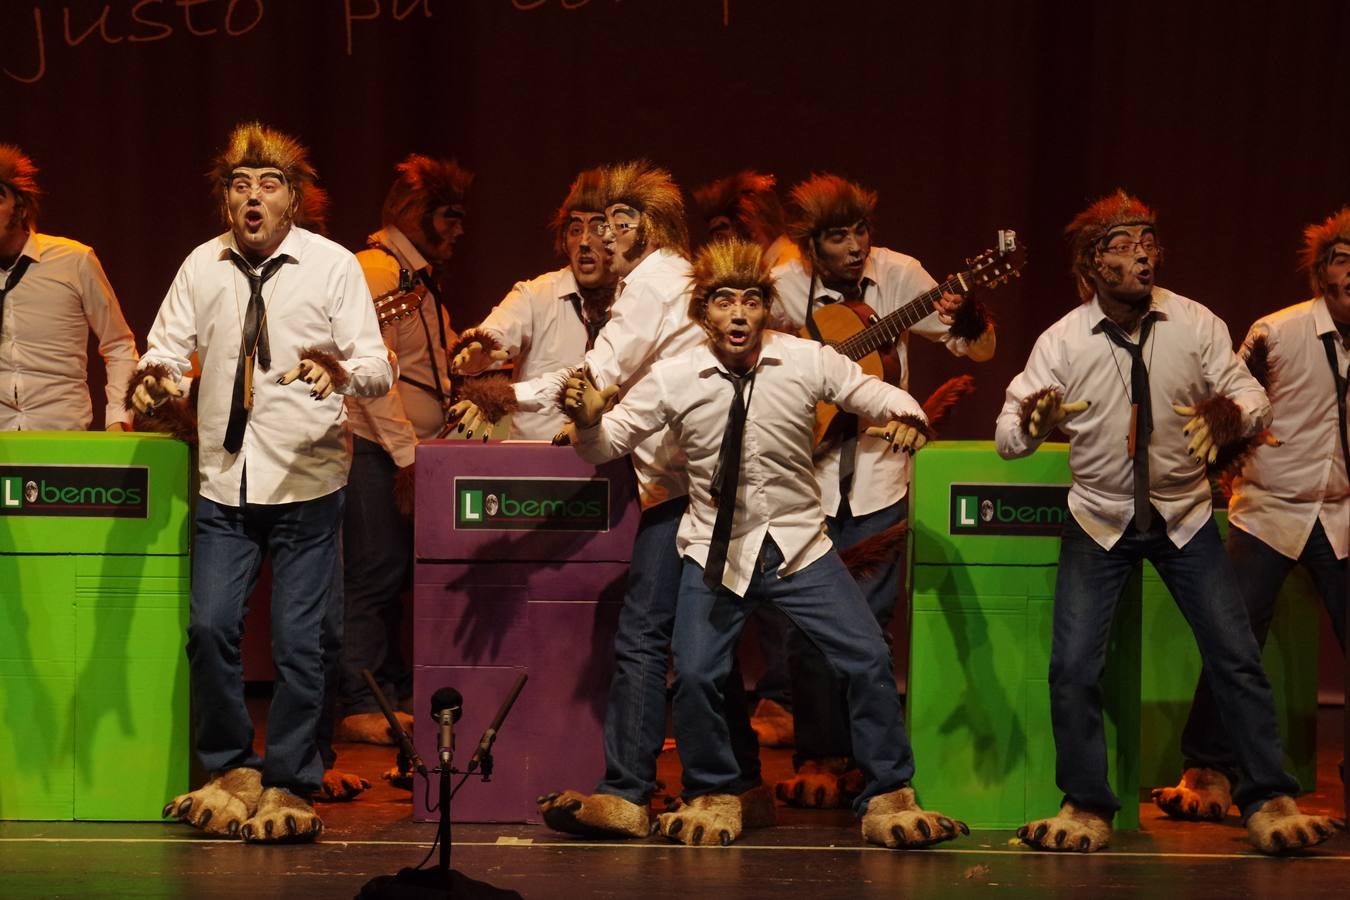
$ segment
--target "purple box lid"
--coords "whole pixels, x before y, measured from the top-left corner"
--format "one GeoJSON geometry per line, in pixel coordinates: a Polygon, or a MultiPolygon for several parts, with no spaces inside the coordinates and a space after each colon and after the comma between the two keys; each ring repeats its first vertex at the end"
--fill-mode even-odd
{"type": "Polygon", "coordinates": [[[417,445],[415,551],[418,561],[516,560],[629,561],[639,512],[635,497],[635,479],[627,457],[597,467],[582,461],[572,449],[535,442],[502,442],[480,443],[430,440],[417,445]]]}

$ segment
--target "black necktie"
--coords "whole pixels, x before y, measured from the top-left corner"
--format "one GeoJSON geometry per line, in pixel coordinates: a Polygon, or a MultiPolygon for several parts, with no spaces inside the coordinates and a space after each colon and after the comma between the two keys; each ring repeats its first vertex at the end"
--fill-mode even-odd
{"type": "MultiPolygon", "coordinates": [[[[833,440],[832,435],[838,435],[840,450],[839,476],[838,480],[842,504],[848,498],[855,469],[855,460],[858,441],[858,416],[841,411],[837,412],[827,431],[825,440],[833,440]]],[[[827,294],[815,297],[817,277],[814,273],[809,287],[806,317],[807,329],[812,338],[821,344],[826,342],[814,319],[813,308],[817,299],[823,304],[838,302],[827,294]]],[[[856,283],[842,287],[840,301],[861,302],[865,300],[868,279],[861,279],[856,283]]]]}
{"type": "Polygon", "coordinates": [[[710,489],[710,494],[717,507],[717,511],[704,574],[704,584],[715,592],[721,587],[732,531],[738,487],[743,438],[748,406],[744,394],[746,383],[753,383],[754,373],[739,377],[719,371],[719,375],[730,382],[735,392],[710,489]]]}
{"type": "Polygon", "coordinates": [[[4,285],[0,290],[0,327],[3,323],[4,301],[8,294],[21,280],[32,261],[32,257],[20,256],[11,270],[4,285]]]}
{"type": "Polygon", "coordinates": [[[568,297],[578,317],[586,331],[587,335],[586,350],[592,349],[597,336],[600,331],[607,322],[608,316],[601,317],[587,318],[583,310],[582,298],[576,293],[571,293],[568,297]]]}
{"type": "Polygon", "coordinates": [[[1111,341],[1126,350],[1131,358],[1131,398],[1133,406],[1130,436],[1130,449],[1133,461],[1135,513],[1134,519],[1137,532],[1147,532],[1151,524],[1148,445],[1153,426],[1148,375],[1142,353],[1153,323],[1151,314],[1144,318],[1141,324],[1139,344],[1132,343],[1118,325],[1108,319],[1102,320],[1102,330],[1111,341]]]}
{"type": "Polygon", "coordinates": [[[244,323],[228,422],[223,446],[231,454],[239,452],[252,403],[252,370],[256,352],[258,365],[266,372],[270,367],[270,350],[265,321],[265,306],[262,294],[263,285],[275,274],[286,257],[278,256],[267,261],[257,272],[239,255],[231,253],[231,261],[244,275],[249,282],[250,295],[244,323]]]}
{"type": "Polygon", "coordinates": [[[1350,440],[1347,436],[1347,389],[1350,385],[1350,369],[1343,376],[1339,370],[1335,342],[1339,337],[1334,333],[1326,333],[1322,337],[1328,361],[1332,372],[1335,385],[1338,414],[1339,432],[1343,458],[1348,475],[1350,475],[1350,440]]]}

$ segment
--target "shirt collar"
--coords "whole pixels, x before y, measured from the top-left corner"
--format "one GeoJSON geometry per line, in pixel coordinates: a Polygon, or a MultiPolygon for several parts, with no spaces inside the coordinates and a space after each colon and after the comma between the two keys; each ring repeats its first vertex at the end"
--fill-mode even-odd
{"type": "Polygon", "coordinates": [[[388,225],[368,237],[368,243],[373,246],[379,246],[393,253],[401,268],[406,268],[414,272],[431,269],[430,264],[413,244],[411,240],[395,226],[388,225]]]}
{"type": "Polygon", "coordinates": [[[576,281],[574,273],[569,265],[560,270],[556,291],[557,298],[561,300],[567,300],[574,295],[580,295],[579,287],[576,281]]]}
{"type": "MultiPolygon", "coordinates": [[[[292,225],[288,233],[276,250],[264,263],[271,259],[280,257],[285,258],[297,263],[301,260],[308,232],[297,226],[292,225]]],[[[247,259],[239,249],[233,229],[222,236],[222,248],[217,258],[227,261],[233,253],[243,259],[247,259]]]]}
{"type": "Polygon", "coordinates": [[[1337,333],[1337,328],[1328,308],[1325,296],[1319,295],[1313,305],[1313,316],[1316,333],[1319,337],[1328,333],[1337,333]]]}
{"type": "MultiPolygon", "coordinates": [[[[869,252],[864,264],[862,275],[859,282],[864,291],[864,298],[866,293],[865,287],[869,283],[875,285],[879,284],[877,273],[876,256],[875,252],[869,252]]],[[[822,279],[812,278],[816,284],[816,292],[813,301],[828,298],[827,302],[835,302],[843,298],[843,294],[839,291],[827,287],[822,279]]],[[[808,277],[812,276],[808,267],[808,277]]]]}
{"type": "MultiPolygon", "coordinates": [[[[39,262],[41,255],[41,246],[37,239],[37,235],[35,231],[30,230],[24,244],[15,260],[14,266],[17,266],[18,260],[24,257],[28,257],[35,262],[39,262]]],[[[6,272],[12,271],[13,265],[10,269],[2,270],[6,272]]],[[[0,280],[0,287],[3,287],[3,282],[0,280]]]]}
{"type": "MultiPolygon", "coordinates": [[[[782,364],[782,351],[779,345],[779,335],[771,329],[765,328],[759,359],[753,371],[757,373],[766,366],[777,366],[782,364]]],[[[707,378],[719,373],[730,374],[713,353],[709,342],[705,341],[695,349],[696,374],[701,378],[707,378]]]]}
{"type": "MultiPolygon", "coordinates": [[[[1089,321],[1091,325],[1091,330],[1095,333],[1102,330],[1102,323],[1109,320],[1101,307],[1099,295],[1095,294],[1087,304],[1089,321]]],[[[1153,315],[1158,320],[1166,320],[1168,315],[1159,291],[1155,288],[1150,297],[1149,311],[1144,316],[1153,315]]]]}

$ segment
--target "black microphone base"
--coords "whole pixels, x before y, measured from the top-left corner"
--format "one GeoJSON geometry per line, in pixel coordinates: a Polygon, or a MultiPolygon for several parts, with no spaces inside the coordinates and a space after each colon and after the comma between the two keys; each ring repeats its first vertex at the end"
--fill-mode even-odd
{"type": "Polygon", "coordinates": [[[487,883],[470,878],[453,869],[446,872],[438,868],[426,869],[404,868],[396,875],[380,875],[365,884],[357,896],[357,900],[418,900],[422,898],[441,900],[448,897],[458,900],[524,900],[517,891],[498,888],[487,883]]]}

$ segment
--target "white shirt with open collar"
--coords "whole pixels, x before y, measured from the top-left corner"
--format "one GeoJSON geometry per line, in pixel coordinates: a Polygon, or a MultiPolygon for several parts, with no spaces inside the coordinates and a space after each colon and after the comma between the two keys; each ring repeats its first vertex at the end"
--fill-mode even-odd
{"type": "MultiPolygon", "coordinates": [[[[1024,370],[1011,381],[996,426],[996,448],[1005,459],[1029,455],[1045,438],[1031,438],[1021,427],[1021,401],[1042,388],[1058,388],[1066,401],[1091,401],[1089,409],[1068,417],[1059,427],[1069,439],[1072,481],[1067,504],[1077,523],[1104,549],[1112,549],[1134,517],[1134,475],[1127,442],[1131,419],[1130,356],[1100,330],[1105,315],[1096,296],[1076,307],[1038,337],[1024,370]]],[[[1205,466],[1187,453],[1188,438],[1182,432],[1188,418],[1174,412],[1173,403],[1192,406],[1218,394],[1230,398],[1241,412],[1243,434],[1252,436],[1268,425],[1271,408],[1265,392],[1234,353],[1227,326],[1205,306],[1157,286],[1152,291],[1151,308],[1155,321],[1142,354],[1148,367],[1153,430],[1149,445],[1150,493],[1153,505],[1167,522],[1167,533],[1177,548],[1185,545],[1213,514],[1205,466]]]]}
{"type": "MultiPolygon", "coordinates": [[[[880,422],[904,415],[923,417],[922,409],[907,392],[865,374],[860,367],[828,346],[767,330],[753,382],[744,390],[748,406],[733,528],[723,584],[739,597],[747,591],[765,535],[771,536],[784,555],[779,575],[788,576],[820,558],[831,549],[812,459],[812,440],[817,400],[826,401],[880,422]]],[[[668,433],[688,459],[690,505],[677,534],[679,553],[705,565],[716,515],[709,491],[726,428],[734,390],[720,373],[725,371],[706,343],[659,361],[594,428],[578,430],[578,453],[588,461],[597,462],[624,454],[656,434],[668,433]]]]}
{"type": "Polygon", "coordinates": [[[1350,486],[1343,455],[1333,377],[1321,336],[1333,334],[1339,371],[1344,375],[1350,358],[1322,296],[1275,312],[1253,323],[1241,350],[1246,357],[1257,335],[1264,335],[1268,349],[1271,374],[1270,400],[1274,411],[1269,430],[1284,443],[1279,446],[1259,445],[1246,462],[1239,478],[1235,479],[1228,520],[1291,559],[1299,558],[1316,522],[1320,521],[1336,556],[1343,559],[1350,553],[1350,486]]]}

